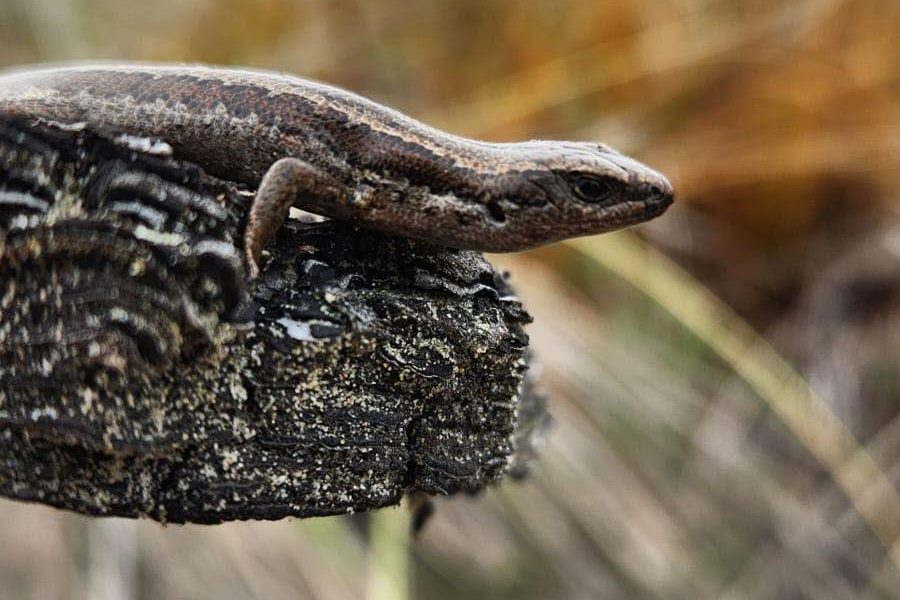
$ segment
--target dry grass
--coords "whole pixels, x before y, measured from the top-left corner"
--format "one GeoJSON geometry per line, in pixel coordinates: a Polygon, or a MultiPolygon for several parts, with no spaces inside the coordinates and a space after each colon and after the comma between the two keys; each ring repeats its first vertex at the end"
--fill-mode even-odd
{"type": "Polygon", "coordinates": [[[149,6],[117,0],[0,0],[0,64],[93,57],[207,61],[279,68],[344,84],[459,133],[500,140],[539,137],[602,138],[671,174],[682,200],[667,216],[639,232],[656,250],[648,250],[626,235],[496,259],[509,269],[536,321],[531,331],[556,421],[535,476],[523,485],[507,484],[478,498],[446,501],[406,561],[403,511],[382,511],[375,520],[374,550],[368,543],[366,518],[337,518],[292,522],[161,528],[151,523],[97,522],[35,506],[0,504],[0,590],[14,598],[98,597],[113,589],[124,598],[377,597],[476,598],[900,598],[898,482],[900,478],[900,204],[900,10],[893,0],[820,0],[816,1],[656,0],[643,1],[379,0],[321,3],[280,0],[165,0],[149,6]],[[394,560],[381,569],[371,555],[394,560]]]}

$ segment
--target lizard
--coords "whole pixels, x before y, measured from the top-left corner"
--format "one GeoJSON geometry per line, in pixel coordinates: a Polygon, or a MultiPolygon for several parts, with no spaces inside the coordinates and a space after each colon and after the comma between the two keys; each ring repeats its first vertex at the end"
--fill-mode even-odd
{"type": "Polygon", "coordinates": [[[182,158],[193,161],[212,174],[255,189],[244,235],[244,250],[251,279],[257,275],[263,247],[285,221],[292,206],[330,218],[348,219],[362,226],[446,246],[491,252],[517,252],[572,237],[602,233],[641,223],[662,214],[674,200],[673,186],[658,172],[602,143],[562,141],[484,142],[447,133],[356,94],[318,82],[273,72],[201,66],[133,63],[88,63],[15,70],[0,74],[0,114],[67,123],[83,123],[103,131],[159,138],[182,158]]]}

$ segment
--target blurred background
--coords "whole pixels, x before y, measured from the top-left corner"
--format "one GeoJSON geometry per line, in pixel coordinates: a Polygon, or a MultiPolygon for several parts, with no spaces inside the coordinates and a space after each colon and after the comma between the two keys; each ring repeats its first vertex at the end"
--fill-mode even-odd
{"type": "Polygon", "coordinates": [[[555,422],[530,480],[508,482],[477,497],[439,501],[436,515],[418,539],[406,540],[407,512],[391,508],[374,515],[204,527],[89,519],[43,507],[0,500],[0,598],[401,598],[900,598],[900,42],[900,5],[894,0],[527,0],[227,0],[0,0],[0,66],[95,57],[236,64],[287,71],[348,87],[451,132],[496,141],[551,138],[605,141],[670,175],[679,201],[663,218],[635,230],[493,259],[508,271],[535,321],[530,330],[555,422]]]}

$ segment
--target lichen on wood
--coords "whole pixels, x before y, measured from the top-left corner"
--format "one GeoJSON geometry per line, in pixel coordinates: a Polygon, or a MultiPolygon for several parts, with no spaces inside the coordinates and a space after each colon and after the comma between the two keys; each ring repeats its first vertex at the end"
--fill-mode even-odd
{"type": "Polygon", "coordinates": [[[533,455],[532,440],[547,418],[542,398],[524,383],[528,339],[522,328],[529,318],[503,279],[479,253],[443,248],[354,228],[351,224],[288,222],[271,244],[261,277],[248,283],[242,256],[242,227],[252,194],[174,157],[164,141],[92,132],[79,125],[0,120],[0,494],[97,515],[144,516],[162,521],[214,523],[234,519],[300,517],[360,511],[395,504],[406,493],[450,494],[478,490],[510,473],[521,475],[533,455]]]}

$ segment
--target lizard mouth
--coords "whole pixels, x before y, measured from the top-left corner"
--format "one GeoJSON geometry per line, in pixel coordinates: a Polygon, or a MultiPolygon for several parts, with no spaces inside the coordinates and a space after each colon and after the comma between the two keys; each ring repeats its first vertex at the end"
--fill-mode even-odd
{"type": "MultiPolygon", "coordinates": [[[[650,194],[622,203],[616,207],[615,217],[611,218],[609,226],[602,231],[611,231],[635,225],[649,221],[663,214],[670,207],[674,200],[672,194],[650,194]]],[[[594,231],[586,235],[601,232],[594,231]]]]}

